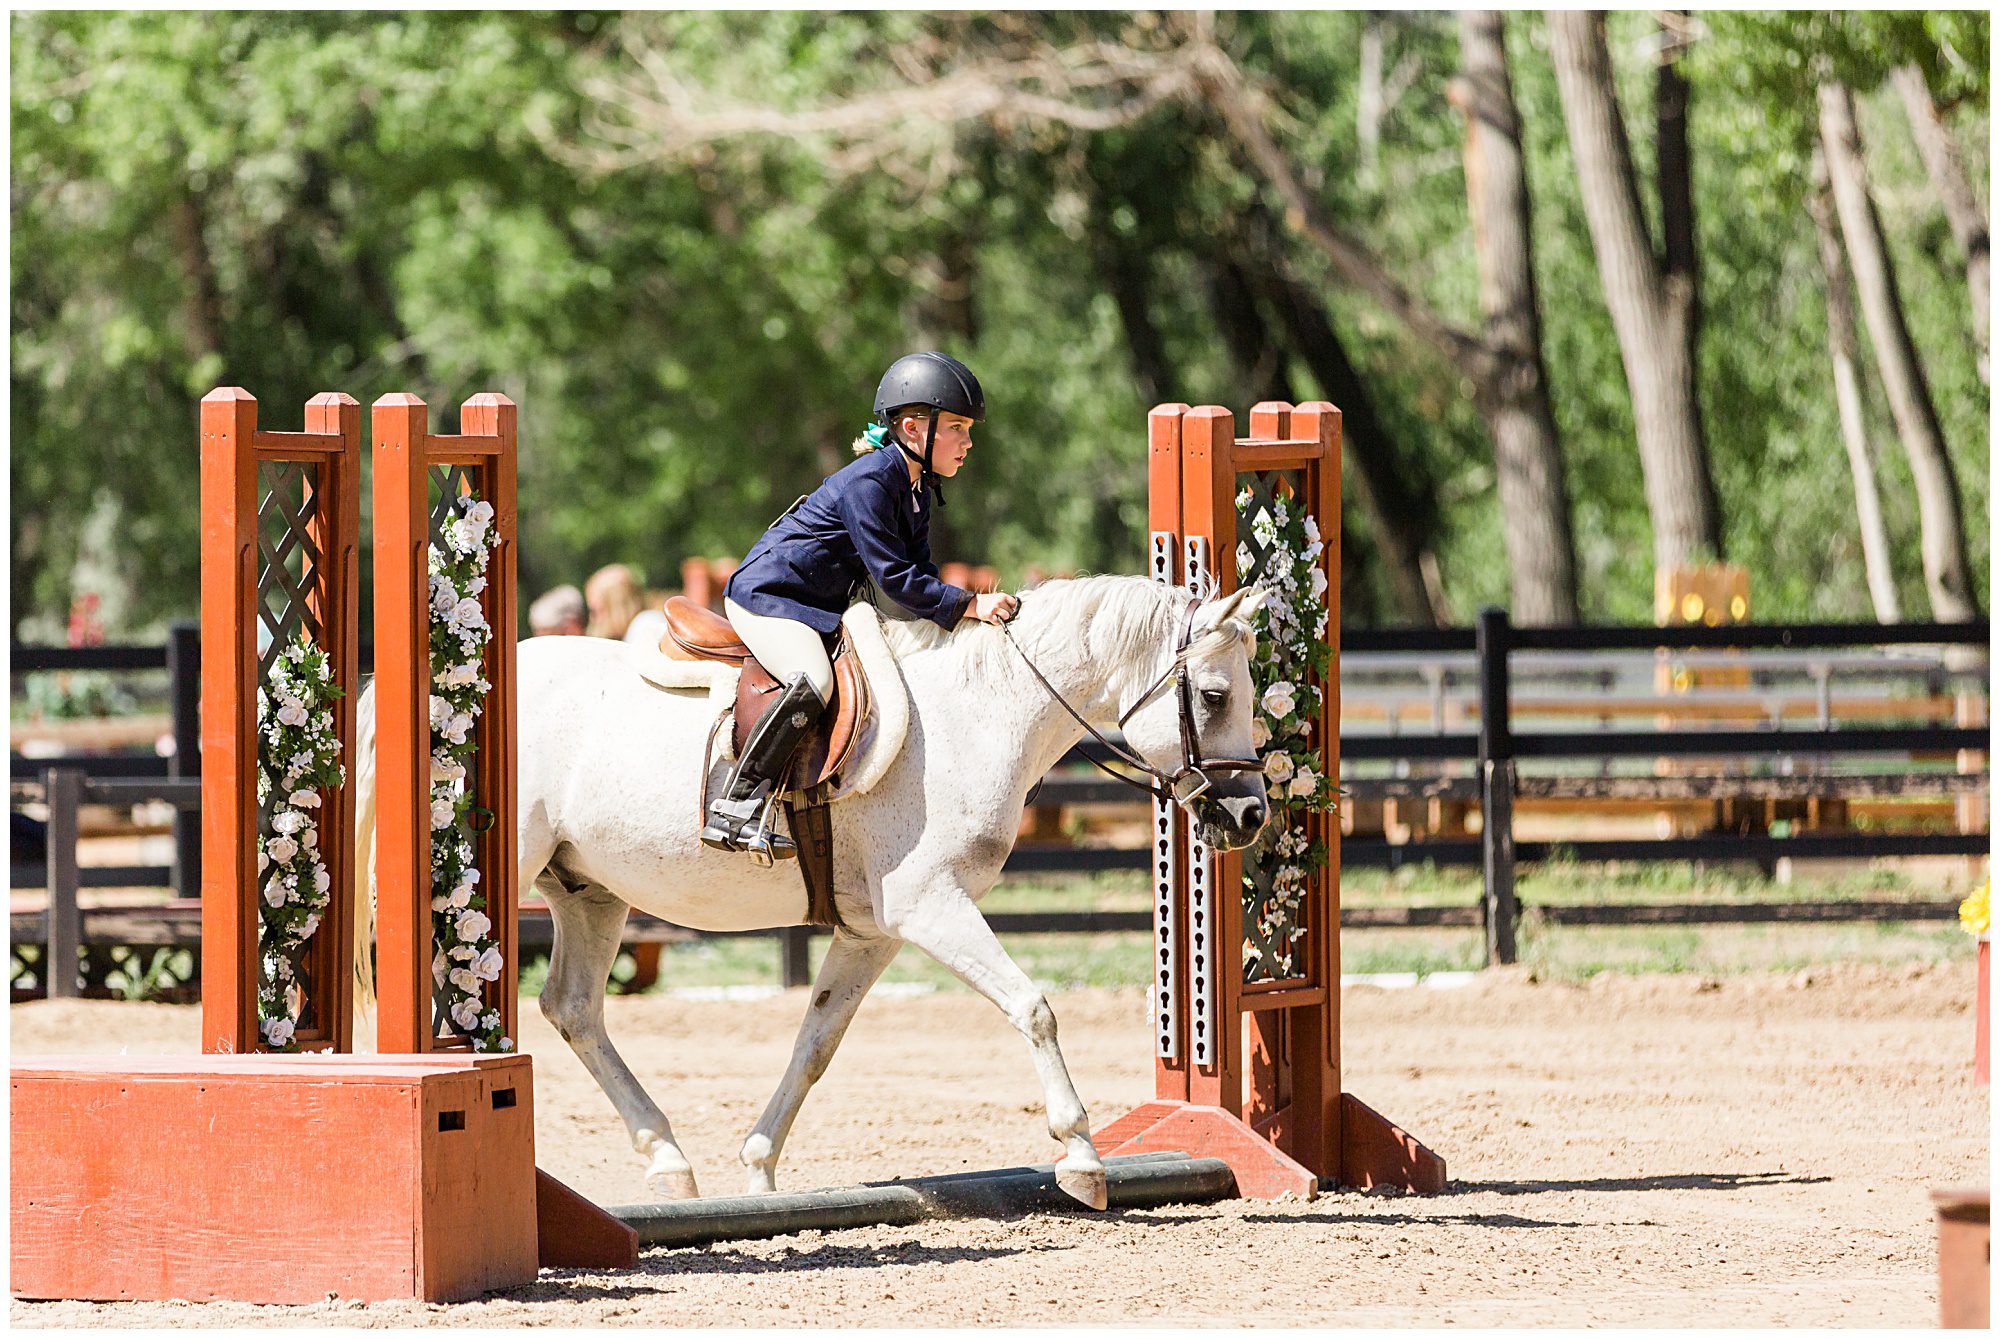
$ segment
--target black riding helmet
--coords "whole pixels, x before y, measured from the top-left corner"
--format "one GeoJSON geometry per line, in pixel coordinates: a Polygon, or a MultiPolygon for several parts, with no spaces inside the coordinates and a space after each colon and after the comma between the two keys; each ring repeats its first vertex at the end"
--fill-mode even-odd
{"type": "MultiPolygon", "coordinates": [[[[975,420],[983,419],[985,408],[983,390],[976,376],[961,362],[941,352],[929,351],[904,356],[893,363],[881,378],[872,410],[884,425],[892,427],[898,412],[913,406],[959,414],[975,420]]],[[[941,507],[943,500],[940,482],[931,469],[938,417],[934,411],[929,417],[921,465],[924,482],[941,507]]]]}

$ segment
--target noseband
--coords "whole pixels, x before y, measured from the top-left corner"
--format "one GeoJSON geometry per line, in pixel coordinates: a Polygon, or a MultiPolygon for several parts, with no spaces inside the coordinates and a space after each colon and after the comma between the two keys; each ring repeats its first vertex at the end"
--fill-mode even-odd
{"type": "Polygon", "coordinates": [[[1150,784],[1114,772],[1093,758],[1089,760],[1109,777],[1162,798],[1189,805],[1214,785],[1216,774],[1262,772],[1264,765],[1260,759],[1202,757],[1194,724],[1191,683],[1187,670],[1195,614],[1202,603],[1198,598],[1188,605],[1173,657],[1165,669],[1117,719],[1120,727],[1171,682],[1176,693],[1181,758],[1179,768],[1170,774],[1158,769],[1130,750],[1111,741],[1084,719],[1043,675],[1013,637],[1009,624],[1000,625],[1003,633],[1050,696],[1095,739],[1120,760],[1154,778],[1150,784]]]}

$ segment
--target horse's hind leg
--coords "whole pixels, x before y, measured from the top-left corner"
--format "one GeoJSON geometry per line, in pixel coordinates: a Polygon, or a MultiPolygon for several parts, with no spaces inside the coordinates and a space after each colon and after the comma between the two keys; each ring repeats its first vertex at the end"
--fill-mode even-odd
{"type": "Polygon", "coordinates": [[[862,938],[844,929],[836,931],[816,979],[812,996],[785,1076],[738,1155],[749,1170],[748,1193],[767,1193],[775,1190],[774,1171],[785,1140],[810,1088],[823,1074],[861,1002],[901,946],[900,940],[878,935],[862,938]]]}
{"type": "Polygon", "coordinates": [[[610,1042],[604,1024],[604,999],[608,978],[619,948],[628,905],[599,885],[561,882],[552,872],[537,880],[552,911],[555,935],[549,973],[540,995],[541,1010],[606,1094],[628,1128],[635,1149],[650,1160],[645,1180],[656,1196],[671,1199],[696,1198],[699,1194],[691,1167],[675,1141],[669,1123],[610,1042]]]}

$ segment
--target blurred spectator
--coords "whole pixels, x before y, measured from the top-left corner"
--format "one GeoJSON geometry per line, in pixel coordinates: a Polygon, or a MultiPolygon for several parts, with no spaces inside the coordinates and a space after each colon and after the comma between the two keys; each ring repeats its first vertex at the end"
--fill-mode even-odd
{"type": "Polygon", "coordinates": [[[586,632],[588,612],[584,596],[573,584],[563,584],[547,592],[532,603],[529,610],[530,635],[582,635],[586,632]]]}
{"type": "Polygon", "coordinates": [[[612,564],[601,568],[589,577],[584,588],[589,614],[587,633],[592,636],[622,639],[634,618],[643,607],[643,591],[631,569],[623,564],[612,564]]]}
{"type": "Polygon", "coordinates": [[[647,607],[646,595],[630,568],[622,564],[612,564],[598,570],[586,582],[584,590],[589,609],[588,635],[624,640],[633,644],[655,645],[665,633],[666,623],[663,611],[647,607]]]}

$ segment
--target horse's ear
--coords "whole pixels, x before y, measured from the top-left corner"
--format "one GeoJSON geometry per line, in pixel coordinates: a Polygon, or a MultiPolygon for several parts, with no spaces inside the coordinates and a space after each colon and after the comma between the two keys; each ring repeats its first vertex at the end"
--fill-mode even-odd
{"type": "Polygon", "coordinates": [[[1253,618],[1264,605],[1268,592],[1262,585],[1253,585],[1207,602],[1196,614],[1193,630],[1197,635],[1222,628],[1231,620],[1238,622],[1246,633],[1251,630],[1253,618]]]}

